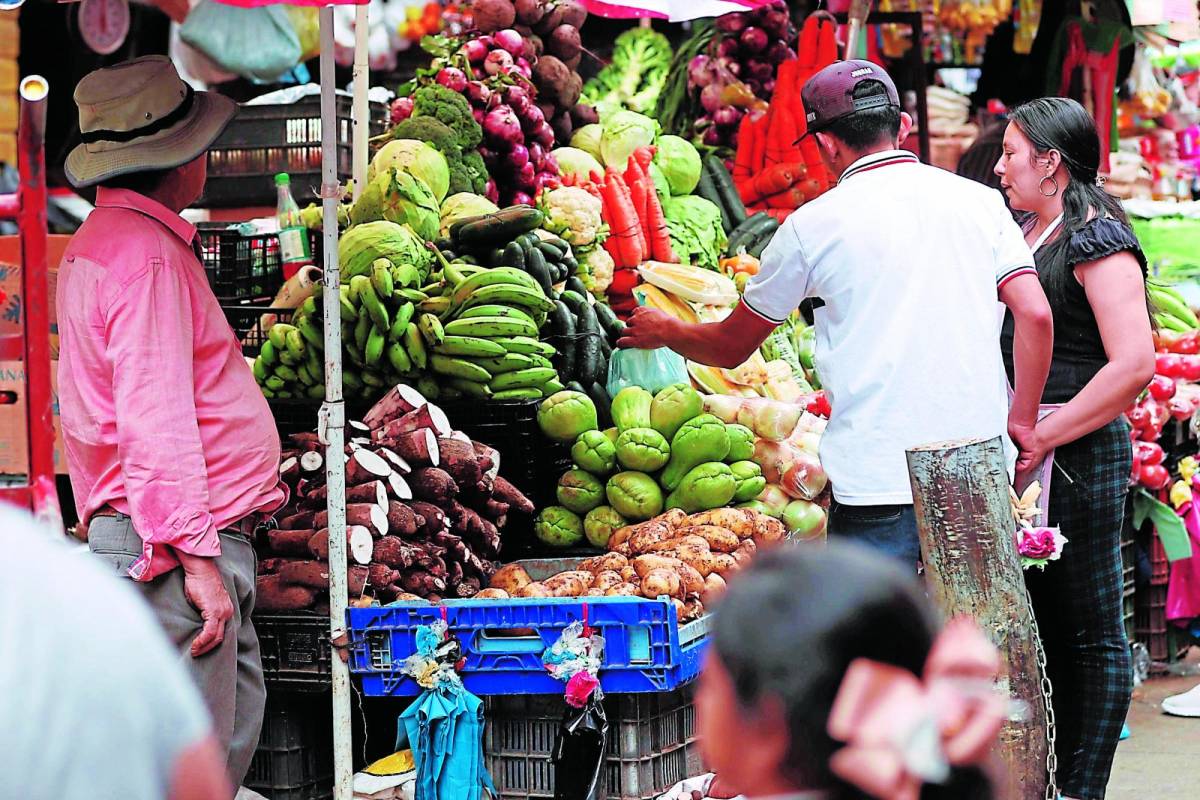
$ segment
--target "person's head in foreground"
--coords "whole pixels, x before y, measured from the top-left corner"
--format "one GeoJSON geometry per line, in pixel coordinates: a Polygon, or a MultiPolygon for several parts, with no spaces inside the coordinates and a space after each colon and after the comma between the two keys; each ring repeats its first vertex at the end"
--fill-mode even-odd
{"type": "Polygon", "coordinates": [[[883,68],[869,61],[850,60],[836,62],[824,68],[808,80],[802,90],[802,101],[806,113],[807,129],[805,136],[811,135],[815,137],[823,161],[833,175],[838,176],[862,157],[871,153],[897,148],[906,138],[913,125],[913,119],[902,110],[897,90],[892,80],[883,68]]]}
{"type": "Polygon", "coordinates": [[[990,800],[992,787],[980,766],[987,758],[1003,720],[1004,701],[991,690],[1000,657],[969,620],[955,620],[939,634],[932,612],[912,576],[878,556],[853,545],[832,543],[826,548],[786,548],[762,555],[732,583],[716,611],[711,648],[697,694],[698,726],[706,761],[724,787],[752,798],[783,797],[804,791],[826,800],[935,800],[990,800]]]}
{"type": "Polygon", "coordinates": [[[68,155],[65,165],[67,177],[77,189],[95,185],[111,189],[128,189],[149,197],[178,213],[200,197],[206,180],[206,152],[236,113],[236,105],[228,98],[208,92],[195,92],[179,75],[171,61],[164,56],[146,56],[92,71],[77,84],[74,97],[78,107],[82,142],[68,155]]]}
{"type": "Polygon", "coordinates": [[[1093,118],[1079,103],[1069,98],[1048,97],[1030,101],[1013,110],[1003,140],[1003,151],[994,169],[1011,206],[1019,211],[1064,213],[1064,231],[1072,231],[1095,215],[1108,215],[1123,221],[1125,216],[1119,201],[1107,194],[1099,184],[1098,178],[1101,159],[1100,142],[1093,118]]]}

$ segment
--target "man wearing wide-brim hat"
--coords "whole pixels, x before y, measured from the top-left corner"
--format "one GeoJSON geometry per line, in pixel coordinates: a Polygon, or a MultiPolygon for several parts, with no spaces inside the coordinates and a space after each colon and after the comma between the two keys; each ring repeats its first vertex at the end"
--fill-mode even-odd
{"type": "Polygon", "coordinates": [[[239,783],[247,771],[259,735],[265,696],[257,638],[250,619],[255,599],[255,557],[250,540],[258,526],[286,502],[287,492],[278,479],[279,443],[271,415],[204,275],[196,229],[178,213],[200,197],[206,176],[206,151],[236,112],[234,104],[221,96],[191,90],[164,56],[150,56],[91,72],[76,87],[82,143],[66,158],[66,174],[76,187],[97,186],[96,208],[69,243],[60,268],[57,295],[60,354],[58,389],[67,459],[79,517],[91,550],[141,591],[172,640],[182,649],[212,714],[217,738],[227,747],[230,778],[239,783]]]}

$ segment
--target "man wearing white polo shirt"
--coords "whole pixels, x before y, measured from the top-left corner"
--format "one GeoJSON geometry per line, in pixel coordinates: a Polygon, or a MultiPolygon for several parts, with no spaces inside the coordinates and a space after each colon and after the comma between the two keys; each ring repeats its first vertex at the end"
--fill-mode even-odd
{"type": "Polygon", "coordinates": [[[687,324],[650,309],[636,309],[620,345],[626,347],[668,347],[696,362],[730,368],[741,364],[804,299],[814,300],[818,371],[834,409],[819,454],[833,486],[830,534],[854,538],[911,564],[921,558],[905,455],[906,448],[940,441],[1008,435],[1019,441],[1032,431],[1053,348],[1051,314],[1023,237],[998,192],[918,161],[911,153],[898,149],[913,122],[901,109],[895,85],[883,69],[865,60],[834,63],[811,78],[802,91],[809,127],[838,186],[792,213],[764,252],[760,269],[732,314],[721,323],[687,324]],[[1015,397],[1010,411],[999,345],[998,301],[1013,311],[1017,333],[1015,397]]]}

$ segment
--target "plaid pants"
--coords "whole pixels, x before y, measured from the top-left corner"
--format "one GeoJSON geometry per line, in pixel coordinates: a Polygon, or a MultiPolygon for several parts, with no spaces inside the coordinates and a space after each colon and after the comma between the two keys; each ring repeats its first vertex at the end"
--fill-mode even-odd
{"type": "Polygon", "coordinates": [[[1120,539],[1132,456],[1127,424],[1121,419],[1055,451],[1056,466],[1050,491],[1049,524],[1059,526],[1068,541],[1060,560],[1047,566],[1044,573],[1032,568],[1025,574],[1046,653],[1056,719],[1057,784],[1062,795],[1089,800],[1103,800],[1119,736],[1130,704],[1132,685],[1130,656],[1122,618],[1122,565],[1120,539]]]}

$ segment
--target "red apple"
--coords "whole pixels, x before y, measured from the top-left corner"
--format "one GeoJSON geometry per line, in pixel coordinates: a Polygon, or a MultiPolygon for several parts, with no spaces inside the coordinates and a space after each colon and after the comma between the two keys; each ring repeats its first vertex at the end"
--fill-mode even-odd
{"type": "Polygon", "coordinates": [[[1134,458],[1143,464],[1150,465],[1159,465],[1163,463],[1165,456],[1163,449],[1159,444],[1152,442],[1144,442],[1140,441],[1134,444],[1134,458]]]}
{"type": "Polygon", "coordinates": [[[1135,431],[1139,431],[1147,426],[1150,421],[1150,412],[1143,406],[1138,405],[1126,414],[1135,431]]]}
{"type": "Polygon", "coordinates": [[[1156,357],[1156,374],[1173,378],[1181,377],[1182,365],[1182,357],[1172,354],[1161,354],[1156,357]]]}
{"type": "Polygon", "coordinates": [[[1149,465],[1143,464],[1139,476],[1139,482],[1146,487],[1153,490],[1160,490],[1166,487],[1170,481],[1170,475],[1166,468],[1160,465],[1149,465]]]}
{"type": "Polygon", "coordinates": [[[1180,397],[1175,397],[1168,401],[1167,407],[1171,417],[1177,420],[1182,421],[1188,420],[1194,412],[1193,403],[1180,397]]]}

